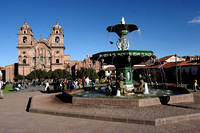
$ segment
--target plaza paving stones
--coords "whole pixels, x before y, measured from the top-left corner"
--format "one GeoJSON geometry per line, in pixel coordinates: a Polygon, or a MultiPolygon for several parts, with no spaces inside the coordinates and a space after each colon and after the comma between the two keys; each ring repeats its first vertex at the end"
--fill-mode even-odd
{"type": "MultiPolygon", "coordinates": [[[[28,101],[29,97],[38,95],[42,95],[39,91],[30,92],[26,91],[27,92],[21,92],[6,94],[4,94],[4,99],[0,99],[0,133],[200,133],[200,119],[184,121],[177,123],[158,126],[131,123],[107,121],[86,119],[69,117],[65,117],[61,116],[36,113],[26,112],[26,108],[28,101]]],[[[147,110],[151,112],[145,112],[146,107],[139,110],[140,114],[135,114],[135,117],[142,119],[141,117],[146,115],[138,116],[143,113],[150,114],[149,118],[155,118],[158,111],[154,111],[153,109],[160,109],[160,113],[157,115],[162,117],[162,111],[164,117],[168,116],[166,108],[170,108],[174,115],[179,115],[179,112],[175,111],[178,107],[178,111],[182,110],[182,115],[184,115],[183,112],[189,113],[190,110],[192,114],[199,111],[200,105],[192,103],[193,104],[179,104],[180,107],[176,106],[166,106],[155,107],[154,108],[147,110]]],[[[59,106],[59,110],[63,109],[59,106]]],[[[108,111],[105,108],[104,112],[108,111]]],[[[49,95],[47,94],[42,94],[43,95],[49,95]]],[[[52,106],[48,108],[53,108],[52,106]]]]}
{"type": "Polygon", "coordinates": [[[158,106],[142,107],[122,108],[110,106],[102,106],[98,107],[98,106],[93,107],[84,105],[85,106],[72,105],[74,104],[68,103],[63,103],[55,96],[59,94],[48,94],[46,95],[38,95],[33,97],[31,103],[30,112],[43,113],[49,114],[66,116],[70,117],[83,118],[101,120],[110,121],[121,122],[132,123],[158,126],[166,124],[170,124],[188,120],[200,119],[200,104],[191,103],[177,104],[162,105],[158,106]],[[195,108],[193,107],[191,106],[195,106],[195,108]]]}

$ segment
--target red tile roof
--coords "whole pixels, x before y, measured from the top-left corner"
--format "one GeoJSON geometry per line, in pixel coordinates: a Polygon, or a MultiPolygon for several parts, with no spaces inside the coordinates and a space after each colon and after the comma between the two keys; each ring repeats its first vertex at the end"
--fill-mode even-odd
{"type": "Polygon", "coordinates": [[[133,66],[133,69],[158,69],[162,68],[166,69],[178,66],[196,66],[194,65],[199,66],[200,66],[200,63],[196,61],[182,61],[180,62],[167,62],[162,64],[156,65],[142,66],[133,66]]]}
{"type": "Polygon", "coordinates": [[[131,68],[136,69],[158,69],[162,67],[162,63],[161,65],[153,65],[141,66],[143,65],[139,66],[134,66],[131,68]]]}
{"type": "Polygon", "coordinates": [[[108,70],[112,71],[116,69],[115,68],[114,66],[109,66],[111,67],[107,67],[107,68],[103,70],[106,71],[110,71],[108,70]]]}
{"type": "Polygon", "coordinates": [[[160,62],[166,61],[167,60],[173,56],[174,55],[169,55],[171,56],[166,56],[159,59],[160,62]]]}
{"type": "Polygon", "coordinates": [[[184,61],[179,63],[178,62],[177,66],[189,66],[200,65],[200,63],[196,61],[184,61]]]}
{"type": "Polygon", "coordinates": [[[5,68],[0,66],[0,70],[5,70],[5,68]]]}
{"type": "Polygon", "coordinates": [[[200,56],[184,56],[184,58],[191,60],[196,60],[200,59],[200,56]]]}

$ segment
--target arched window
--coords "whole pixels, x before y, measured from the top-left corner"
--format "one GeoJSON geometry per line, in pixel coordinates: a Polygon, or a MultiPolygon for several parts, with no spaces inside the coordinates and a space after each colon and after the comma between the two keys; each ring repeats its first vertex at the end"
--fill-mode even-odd
{"type": "Polygon", "coordinates": [[[26,34],[26,31],[24,31],[24,34],[26,34]]]}
{"type": "Polygon", "coordinates": [[[58,31],[56,31],[56,34],[58,34],[58,31]]]}
{"type": "Polygon", "coordinates": [[[33,63],[35,63],[36,59],[36,57],[33,57],[32,60],[33,63]]]}
{"type": "Polygon", "coordinates": [[[56,63],[59,63],[59,59],[56,59],[56,63]]]}
{"type": "Polygon", "coordinates": [[[60,40],[59,37],[56,37],[55,40],[56,43],[59,43],[60,40]]]}
{"type": "Polygon", "coordinates": [[[23,39],[23,43],[26,43],[27,41],[27,37],[24,36],[23,39]]]}
{"type": "Polygon", "coordinates": [[[48,59],[50,63],[52,58],[52,57],[49,57],[48,59]]]}
{"type": "Polygon", "coordinates": [[[26,59],[23,59],[23,64],[26,64],[26,59]]]}
{"type": "Polygon", "coordinates": [[[40,62],[43,62],[43,58],[44,57],[40,56],[40,62]]]}

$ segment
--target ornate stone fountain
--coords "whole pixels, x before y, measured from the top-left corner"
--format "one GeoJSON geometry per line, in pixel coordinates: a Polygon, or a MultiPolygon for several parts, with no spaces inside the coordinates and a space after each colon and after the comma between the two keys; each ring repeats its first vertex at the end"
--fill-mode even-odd
{"type": "Polygon", "coordinates": [[[122,78],[120,77],[123,77],[123,90],[124,88],[126,92],[130,92],[134,91],[133,80],[133,75],[132,66],[136,64],[139,64],[144,61],[148,61],[148,60],[156,57],[153,51],[135,50],[128,50],[129,48],[129,41],[127,41],[127,37],[128,33],[132,32],[136,30],[139,30],[138,26],[137,26],[133,24],[125,24],[125,20],[124,17],[122,17],[121,24],[114,25],[112,26],[108,26],[107,29],[108,32],[115,32],[119,37],[119,41],[116,42],[116,43],[118,50],[119,51],[107,51],[98,53],[93,55],[91,59],[100,61],[103,63],[114,65],[116,69],[116,76],[118,81],[122,81],[122,78]]]}
{"type": "MultiPolygon", "coordinates": [[[[53,114],[74,117],[91,119],[133,123],[136,122],[136,123],[151,124],[160,125],[164,123],[166,124],[166,118],[161,119],[159,115],[154,121],[150,116],[150,120],[145,118],[150,114],[144,112],[142,116],[146,119],[140,118],[141,112],[138,115],[137,112],[142,109],[137,109],[140,107],[145,107],[158,105],[163,104],[167,105],[170,99],[170,104],[184,103],[190,103],[195,102],[193,94],[187,94],[190,92],[183,88],[172,88],[167,90],[166,88],[156,89],[154,92],[152,88],[151,89],[150,97],[145,95],[144,94],[141,98],[141,94],[124,96],[119,97],[113,96],[105,96],[105,90],[103,86],[101,89],[82,89],[66,90],[61,93],[57,93],[48,95],[40,95],[30,98],[27,107],[27,111],[41,113],[53,114]],[[68,103],[64,105],[62,102],[68,103]]],[[[119,86],[121,90],[117,89],[117,96],[126,93],[120,93],[125,90],[129,93],[135,91],[133,84],[133,77],[132,66],[155,57],[154,53],[152,51],[128,50],[129,46],[126,37],[128,33],[139,29],[136,25],[129,24],[125,24],[124,17],[121,24],[110,26],[106,29],[110,32],[114,32],[118,34],[119,38],[119,42],[116,43],[119,50],[117,51],[108,51],[95,54],[92,57],[92,59],[115,65],[116,69],[117,80],[122,81],[119,86]]],[[[140,80],[140,84],[137,88],[142,88],[147,85],[144,82],[141,75],[137,78],[140,80]]],[[[148,93],[146,90],[143,94],[148,93]]],[[[180,116],[181,119],[184,116],[180,116]]],[[[149,109],[152,110],[152,108],[149,109]]]]}

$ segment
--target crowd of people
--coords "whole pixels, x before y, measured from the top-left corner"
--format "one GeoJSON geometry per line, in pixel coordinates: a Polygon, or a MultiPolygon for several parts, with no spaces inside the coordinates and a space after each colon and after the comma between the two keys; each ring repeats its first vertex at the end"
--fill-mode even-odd
{"type": "MultiPolygon", "coordinates": [[[[43,88],[44,86],[44,92],[53,91],[58,92],[56,91],[70,90],[89,87],[92,86],[94,86],[95,82],[93,79],[92,81],[88,78],[90,77],[84,77],[81,79],[69,80],[65,78],[66,79],[50,79],[43,81],[37,81],[37,82],[34,80],[30,82],[25,80],[24,82],[22,81],[18,81],[10,83],[8,84],[12,84],[12,88],[14,91],[18,91],[23,90],[30,87],[31,86],[41,86],[43,88]]],[[[0,99],[3,98],[3,87],[6,85],[5,82],[4,83],[1,77],[0,78],[0,99]]]]}
{"type": "Polygon", "coordinates": [[[90,87],[91,84],[93,86],[94,85],[94,81],[92,79],[92,81],[88,78],[90,77],[84,77],[81,79],[69,80],[65,78],[66,79],[54,79],[53,81],[51,80],[46,80],[45,82],[45,86],[44,91],[50,91],[50,85],[54,86],[53,87],[54,92],[55,91],[68,90],[78,89],[81,88],[90,87]]]}
{"type": "MultiPolygon", "coordinates": [[[[94,87],[95,83],[95,81],[94,80],[90,80],[89,77],[84,77],[81,79],[70,80],[65,78],[66,79],[60,79],[46,80],[43,82],[37,82],[37,85],[44,86],[44,91],[47,92],[51,90],[56,91],[70,90],[77,89],[81,88],[94,87]],[[49,89],[52,88],[54,89],[49,89]],[[51,86],[53,87],[50,87],[51,86]]],[[[36,81],[35,80],[31,82],[23,82],[21,81],[12,83],[13,87],[13,90],[18,91],[28,88],[28,86],[34,86],[36,85],[36,81]]],[[[0,99],[3,98],[3,92],[2,90],[5,85],[3,81],[2,82],[2,77],[0,77],[0,99]]],[[[200,90],[200,88],[197,80],[194,80],[193,85],[193,90],[195,91],[200,90]]]]}

